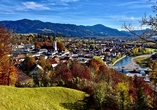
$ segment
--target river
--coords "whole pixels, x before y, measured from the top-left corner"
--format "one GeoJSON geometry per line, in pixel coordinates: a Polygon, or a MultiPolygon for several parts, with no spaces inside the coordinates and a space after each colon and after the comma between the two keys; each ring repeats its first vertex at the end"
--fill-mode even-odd
{"type": "MultiPolygon", "coordinates": [[[[119,61],[114,65],[114,69],[117,71],[122,72],[122,68],[124,67],[131,62],[131,57],[127,56],[126,57],[119,61]]],[[[124,69],[124,73],[127,73],[126,69],[125,71],[124,69]]]]}
{"type": "MultiPolygon", "coordinates": [[[[128,72],[124,69],[128,69],[126,70],[130,69],[133,70],[137,68],[141,70],[141,69],[145,69],[143,68],[142,68],[137,64],[133,61],[132,57],[126,56],[126,57],[114,64],[114,69],[119,72],[122,72],[122,68],[123,69],[123,73],[127,73],[128,72]]],[[[138,58],[143,57],[149,57],[153,54],[146,54],[147,55],[142,55],[134,57],[135,58],[137,58],[140,57],[138,58]]],[[[154,54],[156,53],[152,53],[154,54]]]]}

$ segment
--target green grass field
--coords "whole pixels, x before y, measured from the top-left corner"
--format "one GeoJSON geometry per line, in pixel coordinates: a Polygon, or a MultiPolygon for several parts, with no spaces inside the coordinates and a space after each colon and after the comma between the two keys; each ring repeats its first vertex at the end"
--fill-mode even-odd
{"type": "Polygon", "coordinates": [[[148,51],[155,52],[157,51],[157,49],[151,48],[146,48],[148,51]]]}
{"type": "MultiPolygon", "coordinates": [[[[20,88],[4,86],[0,86],[0,110],[64,110],[68,109],[64,107],[63,104],[72,104],[75,102],[84,98],[86,94],[83,92],[67,88],[59,87],[55,87],[37,88],[20,88]]],[[[69,106],[68,108],[70,108],[69,106]]]]}
{"type": "Polygon", "coordinates": [[[144,67],[148,67],[148,61],[150,57],[151,56],[145,56],[143,57],[137,57],[136,59],[136,56],[133,60],[139,65],[144,67]]]}

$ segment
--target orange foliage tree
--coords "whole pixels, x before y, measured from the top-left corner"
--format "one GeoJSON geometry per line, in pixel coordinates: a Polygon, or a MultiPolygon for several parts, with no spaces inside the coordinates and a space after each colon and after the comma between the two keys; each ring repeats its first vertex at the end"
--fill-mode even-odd
{"type": "Polygon", "coordinates": [[[6,29],[1,26],[0,27],[0,77],[1,75],[0,79],[1,78],[0,80],[1,84],[6,85],[14,84],[16,82],[17,78],[17,71],[14,71],[15,69],[13,65],[11,64],[11,60],[9,56],[9,55],[11,52],[11,42],[12,32],[6,29]]]}
{"type": "Polygon", "coordinates": [[[73,62],[71,67],[71,71],[74,77],[78,77],[82,79],[83,78],[84,79],[88,79],[89,80],[91,76],[90,77],[90,72],[89,68],[85,65],[84,65],[79,62],[73,62]]]}
{"type": "Polygon", "coordinates": [[[65,46],[64,46],[63,42],[57,42],[57,46],[58,50],[63,51],[65,50],[65,46]]]}
{"type": "Polygon", "coordinates": [[[65,81],[65,83],[70,79],[74,78],[73,77],[73,76],[70,69],[68,68],[67,63],[61,63],[63,64],[59,64],[56,68],[56,75],[57,79],[65,81]]]}
{"type": "Polygon", "coordinates": [[[16,82],[18,78],[17,74],[18,72],[17,68],[13,65],[10,65],[9,70],[5,72],[7,72],[9,76],[7,76],[8,78],[7,77],[4,83],[6,86],[6,84],[9,85],[15,85],[16,82]]]}
{"type": "Polygon", "coordinates": [[[87,63],[89,64],[87,64],[90,70],[92,76],[92,80],[95,82],[101,82],[103,80],[109,82],[109,81],[111,74],[111,73],[104,63],[102,59],[99,57],[96,56],[87,63]]]}
{"type": "Polygon", "coordinates": [[[23,69],[26,73],[28,76],[30,72],[30,68],[34,66],[36,63],[36,61],[34,57],[26,56],[24,61],[23,64],[23,69]]]}

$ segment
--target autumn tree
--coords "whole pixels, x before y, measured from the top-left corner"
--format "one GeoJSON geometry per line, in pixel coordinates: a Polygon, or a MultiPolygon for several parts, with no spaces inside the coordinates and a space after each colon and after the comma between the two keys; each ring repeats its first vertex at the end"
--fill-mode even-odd
{"type": "Polygon", "coordinates": [[[35,36],[32,34],[30,34],[27,36],[27,40],[29,44],[33,44],[33,40],[35,36]]]}
{"type": "Polygon", "coordinates": [[[57,47],[59,51],[64,51],[65,50],[65,46],[64,46],[63,42],[57,42],[57,47]]]}
{"type": "Polygon", "coordinates": [[[73,61],[71,65],[71,68],[70,69],[73,76],[72,83],[73,87],[75,87],[75,88],[83,91],[87,93],[89,93],[93,92],[93,83],[91,81],[91,75],[90,70],[86,64],[80,63],[80,61],[73,61]]]}
{"type": "Polygon", "coordinates": [[[20,36],[21,35],[17,34],[13,33],[12,37],[11,42],[13,45],[20,44],[21,43],[20,36]]]}
{"type": "Polygon", "coordinates": [[[12,81],[17,79],[17,71],[11,71],[14,69],[12,68],[13,64],[11,62],[11,57],[9,57],[9,54],[11,54],[11,43],[10,43],[12,36],[12,32],[8,30],[1,26],[0,27],[0,75],[2,76],[1,79],[3,83],[3,84],[8,85],[10,85],[10,81],[11,83],[12,81]]]}
{"type": "Polygon", "coordinates": [[[134,94],[130,96],[132,96],[132,100],[135,102],[134,105],[134,109],[141,110],[148,110],[153,104],[152,99],[153,101],[154,94],[153,89],[148,83],[143,80],[143,78],[135,76],[132,82],[133,83],[129,83],[131,84],[129,85],[133,87],[130,87],[130,93],[134,94]]]}
{"type": "Polygon", "coordinates": [[[40,49],[43,45],[43,43],[42,43],[38,41],[39,42],[35,42],[34,44],[36,49],[40,49]]]}
{"type": "Polygon", "coordinates": [[[67,63],[62,63],[58,65],[57,64],[56,71],[56,75],[57,83],[60,85],[65,85],[69,80],[69,79],[73,78],[73,74],[72,76],[71,71],[68,66],[67,63]]]}
{"type": "Polygon", "coordinates": [[[52,86],[53,82],[52,80],[53,80],[54,75],[54,71],[44,71],[43,73],[39,75],[40,83],[40,85],[38,86],[45,87],[52,86]]]}
{"type": "Polygon", "coordinates": [[[15,84],[18,79],[18,75],[17,77],[18,73],[18,70],[15,66],[11,64],[9,70],[5,72],[8,72],[9,73],[8,76],[9,74],[7,81],[6,83],[5,81],[5,84],[10,85],[15,85],[15,84]]]}
{"type": "Polygon", "coordinates": [[[129,95],[129,87],[127,83],[125,82],[119,82],[116,87],[117,100],[118,104],[120,110],[129,110],[131,105],[131,99],[129,95]]]}
{"type": "MultiPolygon", "coordinates": [[[[154,102],[157,102],[157,94],[156,90],[157,86],[156,87],[157,83],[157,61],[155,61],[157,60],[153,61],[152,67],[152,71],[150,72],[149,73],[150,78],[151,80],[154,84],[154,102]]],[[[157,108],[156,104],[154,104],[154,108],[155,106],[157,108]]]]}
{"type": "Polygon", "coordinates": [[[56,39],[57,45],[57,49],[60,51],[64,51],[65,50],[65,46],[64,43],[62,39],[57,37],[56,39]]]}
{"type": "Polygon", "coordinates": [[[51,67],[50,60],[49,59],[45,59],[45,56],[43,55],[41,55],[38,60],[37,65],[38,63],[38,67],[40,65],[41,66],[43,71],[38,75],[38,80],[40,80],[40,85],[38,86],[45,86],[43,87],[50,86],[52,85],[52,81],[51,81],[53,73],[55,72],[51,71],[51,67]]]}
{"type": "Polygon", "coordinates": [[[36,61],[34,57],[26,56],[24,61],[23,64],[23,70],[27,72],[26,73],[28,76],[31,69],[31,67],[33,67],[36,63],[36,61]]]}
{"type": "Polygon", "coordinates": [[[100,82],[102,83],[98,83],[95,88],[93,95],[93,97],[95,101],[95,103],[97,107],[97,109],[102,110],[103,110],[103,103],[106,102],[106,97],[108,94],[108,88],[106,87],[108,87],[106,82],[100,82]]]}
{"type": "Polygon", "coordinates": [[[93,59],[90,60],[87,65],[88,65],[89,68],[91,73],[91,77],[94,82],[98,82],[105,81],[109,82],[110,77],[111,73],[108,68],[108,66],[107,68],[104,62],[100,57],[96,56],[94,56],[93,59]]]}
{"type": "Polygon", "coordinates": [[[149,73],[150,78],[156,83],[157,81],[157,61],[154,61],[152,65],[152,71],[150,72],[149,73]]]}
{"type": "Polygon", "coordinates": [[[89,69],[86,65],[82,64],[79,62],[73,62],[71,67],[71,71],[74,77],[78,77],[82,79],[82,78],[86,79],[90,79],[90,73],[89,69]]]}
{"type": "Polygon", "coordinates": [[[99,60],[101,59],[99,57],[95,57],[89,61],[88,64],[88,65],[92,72],[93,70],[94,74],[97,74],[101,65],[104,65],[101,60],[103,59],[99,60]]]}
{"type": "Polygon", "coordinates": [[[43,68],[45,68],[46,64],[45,65],[45,60],[44,56],[40,56],[38,62],[39,65],[43,68]]]}

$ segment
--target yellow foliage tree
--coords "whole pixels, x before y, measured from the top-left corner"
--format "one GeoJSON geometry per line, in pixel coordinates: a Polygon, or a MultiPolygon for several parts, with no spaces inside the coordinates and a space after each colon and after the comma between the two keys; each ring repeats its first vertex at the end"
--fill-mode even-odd
{"type": "Polygon", "coordinates": [[[117,99],[118,105],[120,110],[129,110],[130,109],[131,99],[129,95],[129,87],[127,83],[123,82],[119,82],[116,87],[117,99]]]}
{"type": "Polygon", "coordinates": [[[153,63],[152,70],[149,74],[150,77],[156,84],[157,80],[157,61],[154,61],[153,63]]]}
{"type": "Polygon", "coordinates": [[[108,90],[108,86],[106,85],[109,85],[105,82],[101,82],[96,85],[96,89],[94,91],[94,95],[93,96],[96,103],[100,110],[102,110],[103,105],[103,101],[104,103],[106,101],[105,97],[108,95],[107,90],[108,90]]]}

